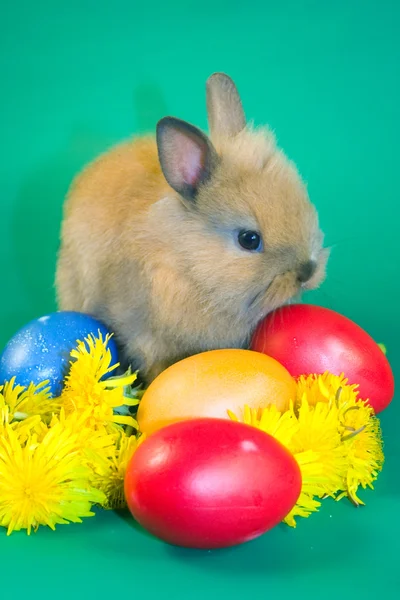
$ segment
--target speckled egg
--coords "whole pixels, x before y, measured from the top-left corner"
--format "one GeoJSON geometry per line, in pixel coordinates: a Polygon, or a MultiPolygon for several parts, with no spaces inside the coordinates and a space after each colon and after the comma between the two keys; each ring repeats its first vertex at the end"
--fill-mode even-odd
{"type": "MultiPolygon", "coordinates": [[[[30,322],[18,331],[7,344],[0,356],[0,385],[15,376],[17,384],[25,386],[32,382],[36,384],[48,379],[52,394],[58,395],[62,388],[62,383],[68,368],[71,350],[77,345],[77,340],[82,340],[90,334],[97,336],[100,332],[104,338],[109,332],[103,323],[86,314],[68,311],[60,311],[41,317],[30,322]]],[[[118,359],[116,346],[112,337],[108,343],[112,358],[112,364],[116,363],[118,359]]]]}

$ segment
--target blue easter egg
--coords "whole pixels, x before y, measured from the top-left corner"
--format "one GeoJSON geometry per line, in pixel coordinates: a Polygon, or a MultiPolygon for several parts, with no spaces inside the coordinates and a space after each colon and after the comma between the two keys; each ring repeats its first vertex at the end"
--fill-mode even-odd
{"type": "MultiPolygon", "coordinates": [[[[27,386],[32,382],[36,384],[48,379],[52,395],[60,395],[64,378],[68,371],[71,351],[77,344],[77,340],[83,341],[90,333],[97,337],[100,332],[104,338],[110,332],[103,323],[86,314],[69,311],[60,311],[39,318],[32,321],[19,330],[7,344],[0,357],[0,385],[15,376],[17,383],[23,386],[27,386]]],[[[118,362],[117,348],[113,337],[107,342],[112,358],[111,366],[118,362]]]]}

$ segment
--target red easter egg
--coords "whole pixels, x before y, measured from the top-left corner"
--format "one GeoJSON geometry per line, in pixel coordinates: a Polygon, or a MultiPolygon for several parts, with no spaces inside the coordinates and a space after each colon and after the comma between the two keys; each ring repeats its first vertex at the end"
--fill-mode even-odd
{"type": "Polygon", "coordinates": [[[351,320],[332,310],[318,306],[298,304],[283,307],[269,314],[257,327],[251,343],[252,350],[264,353],[276,359],[295,377],[304,374],[321,374],[328,371],[336,375],[344,374],[350,384],[359,384],[359,398],[367,399],[377,414],[387,407],[394,395],[394,378],[389,362],[379,346],[365,331],[351,320]]]}
{"type": "Polygon", "coordinates": [[[210,418],[202,418],[178,422],[158,430],[143,441],[134,454],[128,466],[125,481],[125,496],[132,515],[144,528],[157,537],[173,545],[204,549],[228,547],[252,540],[281,522],[294,506],[301,491],[301,474],[297,462],[290,452],[273,437],[251,426],[229,420],[210,418]]]}

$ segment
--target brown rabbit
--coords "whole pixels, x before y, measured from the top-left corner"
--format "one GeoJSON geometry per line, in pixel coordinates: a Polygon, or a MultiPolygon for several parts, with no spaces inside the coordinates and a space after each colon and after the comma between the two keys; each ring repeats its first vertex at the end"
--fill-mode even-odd
{"type": "Polygon", "coordinates": [[[97,159],[80,174],[72,185],[65,209],[56,281],[60,309],[86,312],[100,319],[115,333],[123,361],[139,371],[145,382],[149,382],[169,365],[186,356],[210,349],[247,346],[255,325],[271,310],[286,303],[304,289],[316,288],[324,277],[328,253],[322,246],[323,236],[319,228],[317,215],[294,165],[276,147],[274,138],[270,130],[246,128],[245,117],[236,86],[226,74],[216,73],[207,80],[207,107],[211,140],[193,125],[171,117],[163,118],[157,125],[156,138],[141,138],[123,143],[97,159]]]}

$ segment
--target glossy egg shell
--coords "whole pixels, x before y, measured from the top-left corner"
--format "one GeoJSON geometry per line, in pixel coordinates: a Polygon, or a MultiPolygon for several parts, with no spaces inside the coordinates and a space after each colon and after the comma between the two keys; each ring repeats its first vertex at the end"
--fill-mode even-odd
{"type": "Polygon", "coordinates": [[[289,401],[295,397],[296,389],[295,382],[286,369],[273,358],[248,350],[228,349],[210,351],[191,356],[173,365],[160,374],[150,385],[144,394],[140,403],[137,415],[140,430],[148,434],[168,424],[184,419],[205,417],[228,418],[228,409],[240,416],[246,404],[253,408],[258,408],[273,403],[283,410],[289,407],[289,401]]]}
{"type": "Polygon", "coordinates": [[[254,334],[251,345],[253,350],[267,354],[282,363],[294,377],[304,374],[321,374],[327,370],[336,375],[344,374],[350,384],[359,384],[359,398],[367,399],[377,413],[387,407],[394,395],[394,377],[388,360],[378,345],[368,333],[351,320],[332,310],[318,306],[297,304],[286,306],[268,315],[266,319],[260,323],[254,334]]]}
{"type": "MultiPolygon", "coordinates": [[[[78,339],[82,341],[90,334],[97,336],[99,331],[104,337],[109,332],[103,324],[90,316],[81,313],[66,311],[59,311],[33,320],[23,327],[13,336],[4,349],[0,357],[0,385],[15,376],[18,384],[26,386],[32,382],[36,384],[48,379],[52,394],[57,396],[62,388],[62,382],[68,368],[71,350],[75,347],[78,339]]],[[[117,363],[117,348],[112,337],[108,344],[112,357],[112,364],[117,363]]]]}
{"type": "Polygon", "coordinates": [[[206,549],[228,547],[252,540],[278,524],[288,514],[295,504],[301,491],[301,473],[296,460],[275,438],[255,428],[241,423],[217,419],[194,419],[173,424],[158,431],[147,438],[135,452],[128,466],[125,479],[125,496],[132,515],[150,533],[170,544],[187,547],[206,549]]]}

